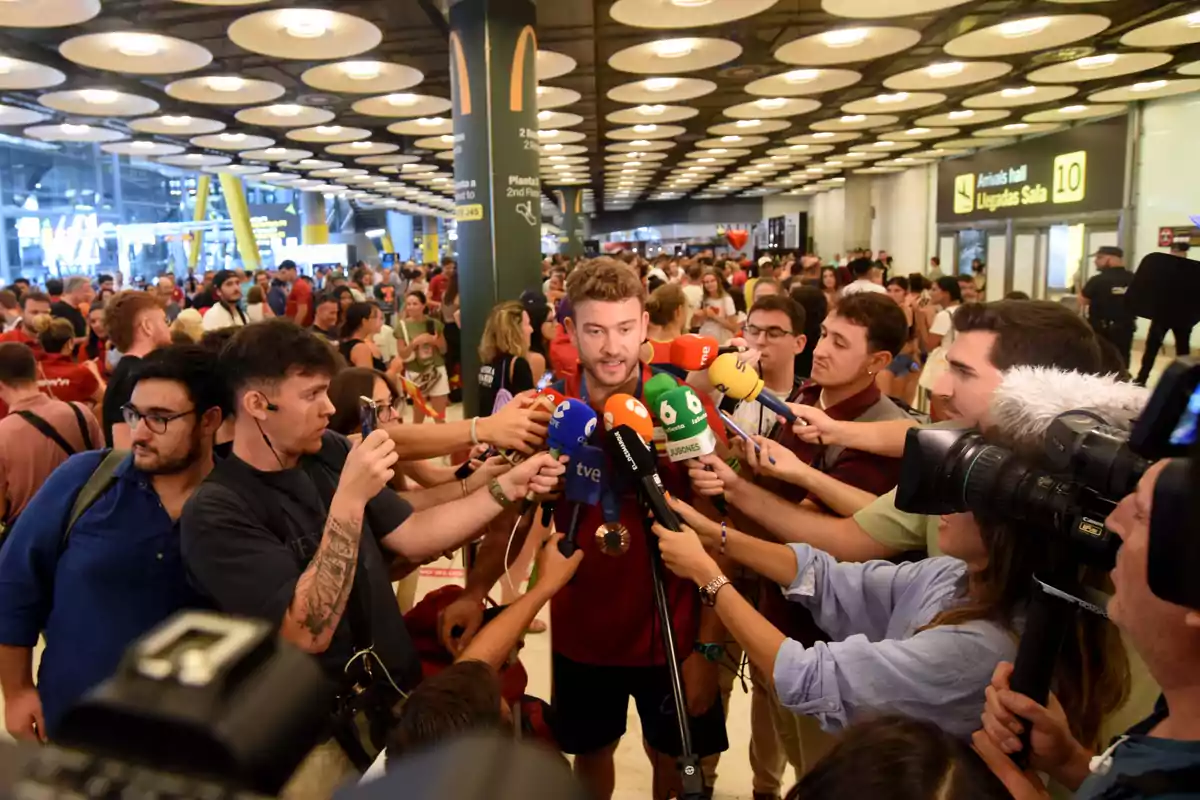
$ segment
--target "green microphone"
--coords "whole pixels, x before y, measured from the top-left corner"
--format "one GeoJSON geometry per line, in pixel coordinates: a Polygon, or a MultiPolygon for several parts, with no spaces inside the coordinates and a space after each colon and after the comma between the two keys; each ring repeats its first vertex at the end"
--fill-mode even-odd
{"type": "MultiPolygon", "coordinates": [[[[660,398],[666,393],[679,387],[679,383],[670,375],[663,373],[657,373],[645,382],[643,389],[643,398],[646,406],[658,420],[657,414],[660,398]]],[[[666,435],[660,423],[655,425],[653,433],[653,445],[661,454],[666,442],[666,435]]]]}
{"type": "Polygon", "coordinates": [[[689,386],[678,386],[660,396],[657,405],[658,415],[667,438],[666,452],[670,461],[676,462],[708,455],[716,450],[717,440],[708,423],[706,411],[698,395],[689,386]]]}

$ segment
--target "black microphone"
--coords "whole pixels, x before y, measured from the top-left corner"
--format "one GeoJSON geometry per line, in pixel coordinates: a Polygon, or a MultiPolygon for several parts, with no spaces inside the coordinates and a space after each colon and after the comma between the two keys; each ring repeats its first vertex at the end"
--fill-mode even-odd
{"type": "MultiPolygon", "coordinates": [[[[1024,629],[1021,636],[1010,679],[1010,690],[1025,695],[1041,705],[1047,705],[1058,655],[1069,632],[1074,615],[1074,608],[1068,601],[1047,591],[1046,585],[1035,576],[1032,581],[1032,588],[1024,629]]],[[[1012,758],[1022,768],[1027,766],[1030,753],[1030,735],[1032,727],[1027,720],[1020,740],[1023,746],[1012,758]]]]}
{"type": "Polygon", "coordinates": [[[636,484],[656,520],[666,528],[676,531],[682,531],[681,520],[669,506],[665,489],[657,472],[654,453],[636,431],[631,426],[621,425],[609,431],[605,441],[605,449],[615,470],[636,484]]]}

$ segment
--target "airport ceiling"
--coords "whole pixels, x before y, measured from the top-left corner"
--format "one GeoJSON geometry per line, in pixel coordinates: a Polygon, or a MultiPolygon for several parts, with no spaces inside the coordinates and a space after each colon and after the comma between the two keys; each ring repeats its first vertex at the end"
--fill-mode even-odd
{"type": "MultiPolygon", "coordinates": [[[[884,174],[1127,110],[1132,102],[1200,90],[1200,3],[1147,0],[539,0],[539,94],[543,185],[586,185],[597,208],[620,209],[660,199],[698,199],[826,191],[855,173],[884,174]]],[[[2,0],[0,9],[0,132],[52,142],[99,142],[106,151],[189,169],[238,174],[255,181],[332,194],[416,213],[452,213],[453,173],[445,0],[2,0]]]]}

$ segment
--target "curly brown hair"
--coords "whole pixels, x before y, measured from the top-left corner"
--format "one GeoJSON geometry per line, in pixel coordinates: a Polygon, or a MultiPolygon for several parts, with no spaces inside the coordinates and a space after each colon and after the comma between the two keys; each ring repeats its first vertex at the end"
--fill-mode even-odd
{"type": "Polygon", "coordinates": [[[637,299],[644,308],[647,298],[645,287],[629,265],[608,257],[599,257],[581,265],[572,272],[567,281],[567,294],[573,308],[577,308],[579,304],[591,300],[605,302],[618,302],[629,299],[637,299]]]}

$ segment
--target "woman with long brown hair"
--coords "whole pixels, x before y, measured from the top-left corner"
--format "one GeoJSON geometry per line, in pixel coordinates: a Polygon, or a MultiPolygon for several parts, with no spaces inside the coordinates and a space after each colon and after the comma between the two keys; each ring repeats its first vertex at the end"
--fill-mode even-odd
{"type": "Polygon", "coordinates": [[[521,302],[509,301],[496,306],[488,316],[479,348],[480,364],[479,379],[479,403],[476,413],[480,416],[488,416],[496,410],[497,397],[504,392],[511,396],[535,388],[535,373],[531,363],[530,343],[533,330],[530,318],[521,302]]]}
{"type": "Polygon", "coordinates": [[[656,289],[650,294],[646,307],[649,317],[649,325],[647,329],[647,341],[643,344],[642,353],[643,360],[652,364],[669,364],[671,344],[675,339],[683,335],[690,320],[691,312],[686,294],[680,285],[668,283],[656,289]]]}

